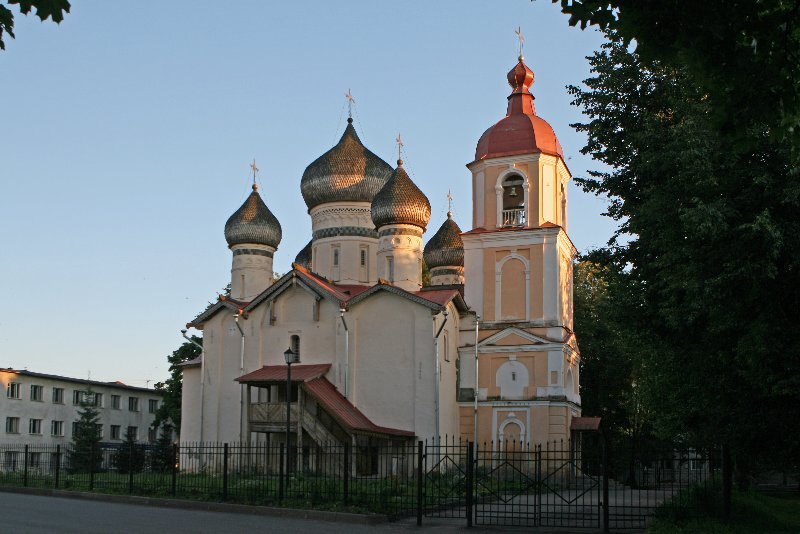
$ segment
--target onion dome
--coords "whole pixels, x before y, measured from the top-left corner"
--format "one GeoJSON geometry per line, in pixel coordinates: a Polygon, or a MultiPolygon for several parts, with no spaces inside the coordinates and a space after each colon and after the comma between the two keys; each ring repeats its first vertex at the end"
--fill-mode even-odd
{"type": "Polygon", "coordinates": [[[225,237],[229,246],[241,244],[259,244],[277,248],[282,238],[282,231],[280,223],[263,201],[258,192],[258,186],[254,183],[252,192],[243,204],[228,220],[225,225],[225,237]]]}
{"type": "Polygon", "coordinates": [[[425,246],[423,256],[426,263],[429,269],[440,267],[453,266],[460,267],[464,267],[464,248],[460,229],[456,222],[452,219],[452,213],[448,211],[447,219],[425,246]]]}
{"type": "Polygon", "coordinates": [[[309,241],[300,251],[297,255],[294,262],[295,263],[309,270],[311,269],[312,261],[312,241],[309,241]]]}
{"type": "Polygon", "coordinates": [[[338,144],[318,158],[305,169],[301,181],[301,192],[309,210],[324,203],[342,201],[370,202],[391,176],[392,170],[391,166],[366,148],[361,142],[352,124],[352,118],[348,118],[348,124],[338,144]]]}
{"type": "Polygon", "coordinates": [[[389,224],[408,224],[418,226],[424,231],[431,217],[431,209],[429,201],[422,191],[414,184],[402,166],[402,160],[398,160],[398,167],[374,198],[371,207],[371,218],[377,229],[389,224]]]}
{"type": "Polygon", "coordinates": [[[513,90],[508,99],[507,116],[485,131],[478,142],[476,149],[475,161],[497,157],[533,153],[543,153],[563,157],[563,150],[551,126],[535,114],[534,98],[529,90],[534,80],[534,74],[525,64],[522,57],[506,77],[513,90]]]}

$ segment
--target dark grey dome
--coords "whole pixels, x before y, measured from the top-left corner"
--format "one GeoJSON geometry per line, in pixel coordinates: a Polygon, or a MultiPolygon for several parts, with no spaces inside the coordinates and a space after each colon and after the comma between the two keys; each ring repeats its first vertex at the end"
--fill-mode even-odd
{"type": "Polygon", "coordinates": [[[425,246],[423,257],[429,269],[441,267],[449,266],[464,267],[464,251],[462,239],[460,235],[461,231],[457,224],[452,218],[451,214],[448,212],[448,218],[425,246]]]}
{"type": "Polygon", "coordinates": [[[305,268],[310,270],[312,265],[312,241],[309,241],[305,246],[297,255],[295,259],[295,263],[305,268]]]}
{"type": "Polygon", "coordinates": [[[241,207],[227,220],[225,227],[225,237],[229,246],[240,244],[260,244],[277,248],[282,238],[282,231],[280,223],[263,201],[257,190],[257,186],[253,184],[253,190],[241,207]]]}
{"type": "Polygon", "coordinates": [[[301,182],[301,192],[309,210],[321,204],[339,201],[352,201],[371,202],[375,195],[391,176],[392,170],[391,166],[366,148],[361,142],[352,124],[352,119],[348,119],[348,124],[338,144],[318,158],[305,169],[301,182]]]}
{"type": "Polygon", "coordinates": [[[431,215],[431,208],[428,199],[409,177],[402,165],[402,160],[398,160],[398,166],[388,181],[373,199],[371,210],[371,217],[377,229],[388,224],[408,224],[420,227],[424,231],[431,215]]]}

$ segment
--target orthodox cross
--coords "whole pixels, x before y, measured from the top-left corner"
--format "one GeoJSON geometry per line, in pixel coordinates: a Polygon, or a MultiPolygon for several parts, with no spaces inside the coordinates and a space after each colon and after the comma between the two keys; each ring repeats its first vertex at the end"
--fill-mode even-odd
{"type": "Polygon", "coordinates": [[[398,149],[398,160],[402,160],[402,156],[401,152],[404,145],[403,141],[402,141],[400,133],[399,132],[396,138],[396,141],[398,149]]]}
{"type": "Polygon", "coordinates": [[[519,54],[520,60],[523,56],[524,37],[521,31],[521,27],[518,27],[515,33],[518,39],[519,43],[519,54]]]}
{"type": "Polygon", "coordinates": [[[447,197],[448,203],[448,218],[452,218],[452,202],[453,198],[449,189],[448,191],[447,197]]]}
{"type": "Polygon", "coordinates": [[[348,103],[348,114],[349,118],[352,118],[352,106],[355,102],[355,101],[352,94],[350,89],[349,88],[346,94],[345,92],[345,97],[348,103]]]}
{"type": "Polygon", "coordinates": [[[257,187],[256,182],[256,175],[259,170],[257,166],[256,167],[256,163],[255,158],[251,164],[250,165],[251,170],[252,168],[253,176],[253,187],[255,188],[257,187]]]}

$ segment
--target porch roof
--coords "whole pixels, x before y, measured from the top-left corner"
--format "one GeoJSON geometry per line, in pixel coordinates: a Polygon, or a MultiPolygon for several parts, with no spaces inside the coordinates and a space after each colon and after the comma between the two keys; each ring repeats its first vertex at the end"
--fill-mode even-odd
{"type": "Polygon", "coordinates": [[[600,426],[601,421],[601,417],[573,417],[571,421],[570,430],[581,431],[598,431],[600,426]]]}
{"type": "MultiPolygon", "coordinates": [[[[252,384],[266,382],[286,382],[287,378],[287,365],[275,365],[273,366],[265,366],[255,371],[248,373],[237,378],[235,380],[241,383],[252,384]]],[[[330,368],[332,364],[296,364],[292,366],[291,377],[292,382],[307,382],[324,376],[330,368]]]]}
{"type": "Polygon", "coordinates": [[[347,429],[351,431],[407,437],[414,437],[414,432],[384,427],[376,425],[363,414],[358,408],[353,405],[338,391],[334,385],[324,378],[316,378],[303,383],[304,390],[317,400],[329,414],[347,429]]]}

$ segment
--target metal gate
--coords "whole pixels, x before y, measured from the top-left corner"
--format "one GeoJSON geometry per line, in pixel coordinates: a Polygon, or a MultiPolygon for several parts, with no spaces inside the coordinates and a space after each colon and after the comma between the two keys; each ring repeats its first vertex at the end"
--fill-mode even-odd
{"type": "Polygon", "coordinates": [[[421,460],[424,479],[423,483],[422,508],[423,514],[428,517],[467,518],[467,504],[469,492],[470,466],[469,444],[464,441],[446,437],[443,439],[425,443],[424,454],[421,460]]]}

